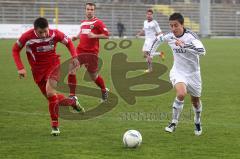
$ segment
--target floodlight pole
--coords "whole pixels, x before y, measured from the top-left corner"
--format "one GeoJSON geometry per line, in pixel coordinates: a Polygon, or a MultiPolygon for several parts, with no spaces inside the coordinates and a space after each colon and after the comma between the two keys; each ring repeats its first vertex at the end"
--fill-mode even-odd
{"type": "Polygon", "coordinates": [[[200,33],[201,37],[206,37],[210,36],[211,33],[210,28],[210,18],[211,14],[210,13],[211,5],[211,1],[209,0],[200,0],[200,33]]]}

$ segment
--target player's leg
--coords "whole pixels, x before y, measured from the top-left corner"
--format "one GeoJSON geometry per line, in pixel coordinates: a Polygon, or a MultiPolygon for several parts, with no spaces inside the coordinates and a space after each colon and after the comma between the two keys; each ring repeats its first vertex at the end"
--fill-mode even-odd
{"type": "Polygon", "coordinates": [[[194,130],[195,135],[199,136],[200,134],[201,136],[202,131],[201,122],[200,118],[201,118],[202,107],[202,103],[199,97],[197,97],[191,96],[191,100],[193,108],[194,114],[195,132],[194,130]]]}
{"type": "Polygon", "coordinates": [[[72,108],[78,112],[84,112],[84,110],[79,103],[77,99],[73,98],[68,98],[61,94],[57,94],[56,90],[57,82],[55,79],[48,79],[46,82],[46,87],[45,85],[46,91],[46,95],[48,100],[49,106],[49,111],[51,119],[52,132],[50,133],[55,136],[56,136],[60,134],[59,127],[58,116],[59,118],[59,106],[72,106],[72,108]]]}
{"type": "Polygon", "coordinates": [[[144,54],[146,55],[146,60],[148,69],[144,71],[147,73],[152,72],[152,61],[153,57],[151,56],[150,56],[149,52],[146,52],[145,50],[144,54]]]}
{"type": "Polygon", "coordinates": [[[176,93],[176,98],[174,100],[172,107],[172,120],[170,124],[166,127],[165,126],[165,131],[169,132],[173,132],[175,129],[178,123],[180,115],[182,111],[184,104],[184,99],[187,94],[186,84],[183,82],[178,82],[180,83],[176,83],[174,87],[175,87],[176,93]]]}
{"type": "Polygon", "coordinates": [[[63,96],[65,95],[56,92],[57,80],[52,79],[48,79],[47,81],[46,88],[47,96],[49,97],[53,96],[57,96],[59,106],[71,106],[75,111],[80,112],[85,112],[84,108],[80,105],[80,103],[77,98],[78,97],[72,96],[74,97],[68,97],[70,98],[63,96]]]}
{"type": "Polygon", "coordinates": [[[69,95],[70,97],[75,96],[76,87],[77,83],[76,73],[78,68],[76,68],[70,61],[69,67],[68,82],[69,89],[70,91],[69,95]]]}
{"type": "Polygon", "coordinates": [[[150,43],[151,40],[147,39],[145,39],[144,44],[142,49],[143,53],[143,57],[145,58],[147,63],[147,67],[148,69],[143,72],[149,73],[147,72],[152,72],[152,57],[150,55],[150,51],[149,53],[150,49],[150,45],[151,41],[150,43]]]}
{"type": "Polygon", "coordinates": [[[200,121],[202,109],[202,103],[200,99],[202,88],[201,76],[200,73],[197,73],[188,78],[188,92],[191,96],[191,100],[194,113],[194,120],[195,128],[194,132],[197,136],[201,135],[202,132],[201,121],[200,121]]]}
{"type": "Polygon", "coordinates": [[[91,78],[96,84],[100,89],[101,87],[102,97],[102,101],[105,102],[107,101],[108,97],[108,90],[105,86],[105,83],[102,77],[97,72],[93,73],[94,72],[89,72],[89,74],[91,78]]]}
{"type": "Polygon", "coordinates": [[[47,99],[48,101],[49,110],[51,121],[52,132],[50,133],[55,136],[56,136],[60,134],[59,128],[57,127],[59,127],[58,116],[59,107],[58,102],[58,98],[56,94],[56,92],[47,90],[47,82],[46,80],[42,80],[42,81],[38,83],[38,85],[40,89],[47,99]]]}
{"type": "Polygon", "coordinates": [[[87,55],[87,59],[85,63],[84,63],[86,68],[88,72],[90,77],[101,90],[102,96],[102,101],[105,102],[107,101],[108,97],[108,90],[105,86],[105,83],[103,79],[99,73],[98,75],[98,57],[97,55],[89,54],[87,55]]]}

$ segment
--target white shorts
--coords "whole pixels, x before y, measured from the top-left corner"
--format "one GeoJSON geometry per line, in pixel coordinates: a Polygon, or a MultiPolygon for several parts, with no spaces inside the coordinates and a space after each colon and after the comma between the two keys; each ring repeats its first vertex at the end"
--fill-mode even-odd
{"type": "Polygon", "coordinates": [[[146,39],[145,40],[142,50],[144,52],[149,52],[150,51],[153,44],[153,41],[156,39],[152,38],[154,39],[148,39],[150,38],[146,39]]]}
{"type": "Polygon", "coordinates": [[[196,97],[200,97],[201,96],[202,86],[201,76],[200,72],[194,73],[190,75],[186,75],[179,73],[172,69],[170,72],[170,79],[172,83],[173,87],[174,86],[178,83],[182,82],[186,84],[187,89],[187,93],[191,95],[192,96],[196,97]]]}

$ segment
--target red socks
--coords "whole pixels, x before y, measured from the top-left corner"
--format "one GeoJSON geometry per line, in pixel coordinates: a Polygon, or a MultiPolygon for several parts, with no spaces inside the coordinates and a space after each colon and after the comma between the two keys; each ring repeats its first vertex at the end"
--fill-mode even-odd
{"type": "Polygon", "coordinates": [[[62,94],[58,94],[50,97],[48,97],[49,107],[49,111],[51,119],[51,126],[54,127],[58,127],[59,125],[58,119],[59,113],[59,106],[75,106],[76,103],[74,99],[67,98],[62,94]]]}
{"type": "Polygon", "coordinates": [[[58,114],[59,110],[58,99],[57,95],[53,95],[55,96],[48,97],[49,107],[49,111],[51,119],[51,126],[54,127],[58,127],[59,123],[58,122],[58,114]]]}
{"type": "Polygon", "coordinates": [[[62,94],[57,94],[59,106],[75,106],[75,102],[76,103],[74,99],[68,98],[67,98],[62,94]]]}
{"type": "Polygon", "coordinates": [[[99,74],[95,81],[96,84],[100,87],[102,91],[106,91],[105,83],[104,82],[101,76],[99,74]]]}
{"type": "Polygon", "coordinates": [[[70,91],[70,95],[75,96],[76,85],[77,83],[76,75],[72,74],[69,74],[68,77],[68,84],[70,91]]]}
{"type": "MultiPolygon", "coordinates": [[[[68,84],[70,91],[70,95],[74,96],[75,95],[76,87],[77,82],[76,75],[72,74],[69,74],[68,77],[68,84]]],[[[102,91],[106,91],[105,84],[101,76],[99,74],[95,81],[96,84],[98,84],[96,85],[100,87],[102,91]]]]}

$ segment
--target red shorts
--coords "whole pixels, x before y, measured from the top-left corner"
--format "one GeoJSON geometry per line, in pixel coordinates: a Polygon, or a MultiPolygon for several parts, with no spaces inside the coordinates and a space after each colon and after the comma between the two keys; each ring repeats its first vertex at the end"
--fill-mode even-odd
{"type": "MultiPolygon", "coordinates": [[[[42,76],[37,75],[39,76],[33,76],[36,83],[40,89],[43,95],[46,96],[46,86],[48,79],[52,79],[53,80],[59,81],[60,75],[60,67],[58,66],[56,67],[52,70],[49,71],[48,69],[42,76]],[[37,79],[38,78],[40,79],[37,79]]],[[[38,72],[33,72],[36,73],[38,72]]]]}
{"type": "Polygon", "coordinates": [[[46,90],[46,86],[47,80],[44,80],[44,79],[36,84],[38,85],[38,86],[44,96],[47,97],[46,90]]]}
{"type": "Polygon", "coordinates": [[[50,64],[41,66],[41,67],[36,68],[32,68],[32,74],[35,82],[38,83],[43,80],[47,80],[46,81],[50,78],[58,81],[58,80],[60,77],[60,61],[55,61],[57,62],[54,62],[50,64]]]}
{"type": "Polygon", "coordinates": [[[84,65],[88,72],[92,73],[96,73],[98,70],[98,56],[97,54],[87,53],[82,53],[78,55],[79,62],[81,66],[84,65]]]}
{"type": "Polygon", "coordinates": [[[37,84],[40,89],[42,93],[42,94],[46,96],[46,84],[48,80],[48,79],[52,79],[58,81],[59,81],[60,77],[60,62],[58,59],[50,64],[41,66],[38,66],[38,68],[32,68],[32,72],[35,83],[37,84]]]}

